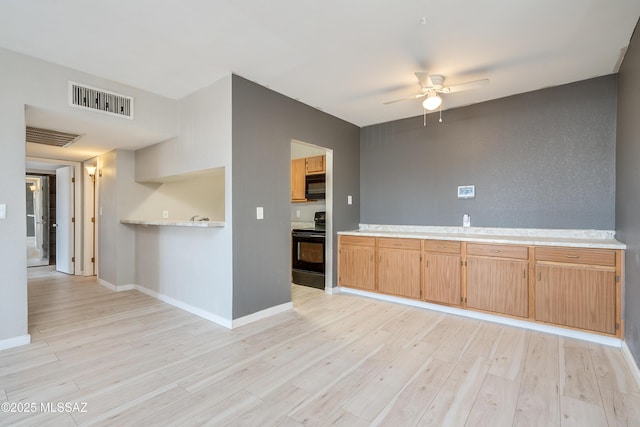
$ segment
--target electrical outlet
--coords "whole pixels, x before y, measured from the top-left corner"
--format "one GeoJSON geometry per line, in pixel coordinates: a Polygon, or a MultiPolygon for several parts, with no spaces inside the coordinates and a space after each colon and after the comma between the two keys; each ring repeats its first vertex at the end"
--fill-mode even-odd
{"type": "Polygon", "coordinates": [[[168,219],[169,217],[169,211],[167,210],[163,210],[162,214],[162,218],[164,219],[168,219]]]}
{"type": "Polygon", "coordinates": [[[470,215],[465,213],[463,216],[463,227],[469,227],[471,226],[471,222],[470,215]]]}
{"type": "Polygon", "coordinates": [[[353,200],[351,195],[348,195],[347,200],[348,205],[352,205],[353,201],[353,200]]]}
{"type": "Polygon", "coordinates": [[[296,211],[296,218],[300,218],[301,214],[300,210],[298,208],[296,211]]]}

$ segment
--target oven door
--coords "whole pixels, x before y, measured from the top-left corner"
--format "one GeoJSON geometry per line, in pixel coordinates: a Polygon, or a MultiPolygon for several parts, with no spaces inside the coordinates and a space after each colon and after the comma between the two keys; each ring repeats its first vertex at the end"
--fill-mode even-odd
{"type": "Polygon", "coordinates": [[[292,234],[292,269],[299,270],[310,271],[320,273],[324,273],[324,255],[325,235],[320,233],[308,232],[294,232],[292,234]]]}

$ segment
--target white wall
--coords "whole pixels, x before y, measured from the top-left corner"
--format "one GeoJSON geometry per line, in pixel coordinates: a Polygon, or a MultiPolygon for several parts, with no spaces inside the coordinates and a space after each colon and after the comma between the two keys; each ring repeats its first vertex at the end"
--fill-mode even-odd
{"type": "Polygon", "coordinates": [[[0,83],[0,203],[7,205],[7,219],[0,219],[0,270],[2,274],[0,285],[0,348],[22,343],[27,335],[27,299],[26,250],[16,249],[24,246],[26,232],[24,195],[25,155],[25,106],[29,105],[47,110],[68,113],[89,121],[98,120],[104,123],[123,119],[72,108],[67,105],[68,80],[72,80],[113,91],[133,95],[136,100],[136,119],[127,124],[133,128],[138,127],[162,134],[177,135],[177,102],[97,77],[5,50],[0,48],[0,68],[2,77],[0,83]]]}
{"type": "MultiPolygon", "coordinates": [[[[232,268],[231,179],[231,75],[179,101],[180,126],[180,137],[136,151],[136,181],[141,182],[161,182],[171,177],[217,168],[224,168],[224,211],[225,227],[216,229],[128,226],[135,230],[136,240],[136,283],[149,290],[211,315],[212,319],[232,320],[232,268]]],[[[158,188],[146,183],[149,188],[158,188]]],[[[200,213],[194,211],[190,216],[200,213]]],[[[215,195],[206,195],[214,199],[215,195]]]]}
{"type": "Polygon", "coordinates": [[[139,204],[131,214],[130,219],[146,219],[159,220],[163,219],[163,211],[168,211],[168,220],[188,220],[195,215],[208,218],[212,221],[224,221],[225,217],[224,206],[225,189],[224,168],[219,168],[208,172],[188,175],[183,179],[174,179],[164,183],[144,183],[148,188],[154,190],[146,199],[140,200],[139,204]]]}

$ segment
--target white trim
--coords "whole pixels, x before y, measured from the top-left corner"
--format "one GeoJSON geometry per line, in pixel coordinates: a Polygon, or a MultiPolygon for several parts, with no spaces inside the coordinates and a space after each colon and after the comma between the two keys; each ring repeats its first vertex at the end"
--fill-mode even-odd
{"type": "Polygon", "coordinates": [[[325,287],[325,293],[329,295],[332,295],[341,293],[341,288],[339,287],[325,287]]]}
{"type": "Polygon", "coordinates": [[[0,341],[0,351],[17,347],[27,345],[31,343],[31,338],[30,334],[14,337],[0,341]]]}
{"type": "Polygon", "coordinates": [[[623,356],[638,386],[640,387],[640,368],[636,362],[625,340],[624,342],[623,340],[621,349],[623,356]]]}
{"type": "Polygon", "coordinates": [[[100,278],[97,278],[97,282],[102,285],[115,292],[120,292],[125,291],[136,290],[159,300],[173,306],[210,321],[226,328],[231,329],[233,325],[231,321],[222,317],[172,298],[136,284],[114,285],[100,278]]]}
{"type": "Polygon", "coordinates": [[[475,319],[488,321],[505,325],[518,327],[565,337],[573,338],[620,348],[622,345],[622,340],[618,338],[606,336],[538,323],[506,317],[441,305],[375,293],[348,288],[340,287],[340,292],[368,297],[379,300],[397,303],[461,316],[475,319]]]}
{"type": "Polygon", "coordinates": [[[104,286],[113,291],[117,291],[117,286],[112,284],[109,282],[98,277],[97,280],[98,284],[104,286]]]}
{"type": "Polygon", "coordinates": [[[233,326],[231,320],[222,317],[191,305],[180,301],[168,296],[159,293],[139,285],[125,285],[141,292],[173,306],[210,321],[226,328],[231,329],[233,326]]]}
{"type": "Polygon", "coordinates": [[[283,304],[271,307],[231,321],[231,329],[235,328],[249,324],[272,316],[290,310],[294,307],[292,302],[288,302],[283,304]]]}

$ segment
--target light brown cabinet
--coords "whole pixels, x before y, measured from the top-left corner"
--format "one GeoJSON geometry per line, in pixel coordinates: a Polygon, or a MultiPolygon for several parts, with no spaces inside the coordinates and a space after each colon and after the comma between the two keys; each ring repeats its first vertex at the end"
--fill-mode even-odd
{"type": "Polygon", "coordinates": [[[375,276],[376,268],[376,257],[375,238],[371,237],[347,236],[339,236],[339,243],[338,272],[338,284],[342,286],[371,291],[376,289],[376,280],[375,276]]]}
{"type": "Polygon", "coordinates": [[[528,295],[528,248],[523,246],[483,244],[468,243],[467,248],[467,264],[466,303],[467,307],[519,317],[528,317],[528,308],[529,304],[528,295]]]}
{"type": "Polygon", "coordinates": [[[616,334],[618,324],[617,320],[618,294],[616,262],[616,252],[612,250],[601,250],[566,248],[536,248],[536,279],[535,284],[536,306],[536,320],[561,325],[611,334],[616,334]]]}
{"type": "Polygon", "coordinates": [[[320,156],[317,156],[306,158],[306,174],[309,175],[317,174],[321,174],[326,172],[326,158],[325,154],[320,156]]]}
{"type": "Polygon", "coordinates": [[[621,250],[526,246],[514,244],[490,244],[470,242],[340,235],[339,242],[338,284],[342,286],[488,312],[621,337],[624,333],[621,318],[621,250]]]}
{"type": "Polygon", "coordinates": [[[291,161],[291,201],[294,202],[306,201],[305,194],[305,178],[306,158],[301,158],[299,159],[295,159],[291,161]]]}
{"type": "Polygon", "coordinates": [[[399,296],[417,299],[421,298],[421,244],[420,240],[415,239],[377,238],[378,254],[378,291],[384,293],[399,296]]]}
{"type": "Polygon", "coordinates": [[[461,271],[462,267],[461,254],[461,242],[430,240],[424,240],[424,299],[427,301],[458,306],[462,303],[462,293],[461,271]]]}

